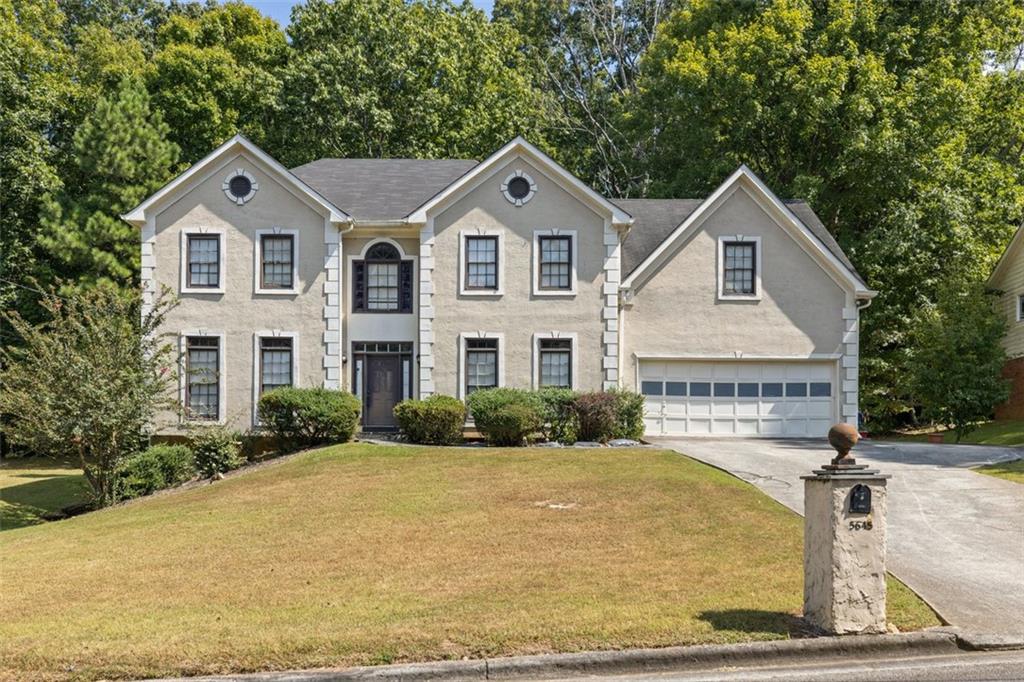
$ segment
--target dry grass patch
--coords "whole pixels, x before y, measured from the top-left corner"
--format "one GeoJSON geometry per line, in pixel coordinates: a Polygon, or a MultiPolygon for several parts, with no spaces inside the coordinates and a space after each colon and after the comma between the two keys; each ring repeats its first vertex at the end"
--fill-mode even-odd
{"type": "MultiPolygon", "coordinates": [[[[801,604],[801,520],[750,486],[719,471],[673,453],[651,450],[441,449],[354,445],[323,449],[219,483],[57,523],[0,534],[4,590],[0,594],[0,665],[8,677],[96,678],[233,672],[560,651],[786,638],[801,604]]],[[[937,623],[927,607],[896,583],[889,618],[903,630],[937,623]]]]}

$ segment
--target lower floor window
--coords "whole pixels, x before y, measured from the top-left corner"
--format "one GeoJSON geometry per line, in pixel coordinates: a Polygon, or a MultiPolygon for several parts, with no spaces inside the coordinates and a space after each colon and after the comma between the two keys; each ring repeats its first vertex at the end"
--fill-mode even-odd
{"type": "Polygon", "coordinates": [[[498,339],[491,339],[472,338],[466,340],[466,396],[477,390],[498,387],[498,339]]]}
{"type": "Polygon", "coordinates": [[[539,360],[540,370],[539,383],[540,387],[548,387],[571,388],[572,382],[572,343],[571,339],[539,339],[539,360]]]}
{"type": "Polygon", "coordinates": [[[293,372],[293,339],[289,337],[260,337],[260,395],[275,388],[292,386],[294,381],[293,372]]]}
{"type": "Polygon", "coordinates": [[[220,403],[219,387],[220,357],[220,341],[218,337],[186,337],[186,394],[185,398],[187,418],[204,420],[218,420],[220,403]]]}

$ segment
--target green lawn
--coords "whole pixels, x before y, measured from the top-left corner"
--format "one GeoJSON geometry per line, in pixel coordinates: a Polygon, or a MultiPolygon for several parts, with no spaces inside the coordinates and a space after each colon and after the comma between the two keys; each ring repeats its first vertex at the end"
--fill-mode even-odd
{"type": "MultiPolygon", "coordinates": [[[[653,450],[441,449],[354,444],[318,450],[216,483],[54,523],[0,533],[4,589],[0,591],[0,677],[78,679],[186,675],[583,650],[787,638],[794,633],[802,602],[802,520],[751,486],[713,468],[669,452],[653,450]]],[[[939,624],[931,610],[899,583],[890,580],[889,619],[903,631],[939,624]]]]}
{"type": "Polygon", "coordinates": [[[1017,459],[1015,460],[991,464],[976,468],[975,471],[984,474],[1002,478],[1018,483],[1024,484],[1024,459],[1017,459]]]}
{"type": "Polygon", "coordinates": [[[87,499],[86,483],[81,469],[41,457],[8,459],[0,463],[0,532],[43,522],[42,515],[72,504],[83,502],[87,499]]]}
{"type": "MultiPolygon", "coordinates": [[[[971,432],[962,439],[961,443],[990,445],[1013,446],[1024,446],[1024,420],[1001,420],[982,423],[978,428],[971,432]]],[[[888,434],[879,439],[926,441],[928,436],[927,430],[908,433],[888,434]]],[[[956,443],[955,433],[951,431],[942,431],[944,442],[949,443],[956,443]]]]}

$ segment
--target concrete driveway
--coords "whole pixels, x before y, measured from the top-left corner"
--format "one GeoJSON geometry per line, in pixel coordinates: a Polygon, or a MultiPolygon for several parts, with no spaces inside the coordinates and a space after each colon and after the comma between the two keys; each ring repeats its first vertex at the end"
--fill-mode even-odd
{"type": "MultiPolygon", "coordinates": [[[[969,467],[1021,457],[1024,451],[999,447],[870,442],[862,441],[853,452],[858,462],[891,474],[888,499],[888,569],[927,601],[947,621],[968,630],[1024,637],[1024,485],[970,471],[969,467]]],[[[836,454],[823,441],[677,438],[654,440],[662,445],[728,471],[754,485],[793,510],[803,514],[803,482],[798,478],[827,462],[836,454]]]]}

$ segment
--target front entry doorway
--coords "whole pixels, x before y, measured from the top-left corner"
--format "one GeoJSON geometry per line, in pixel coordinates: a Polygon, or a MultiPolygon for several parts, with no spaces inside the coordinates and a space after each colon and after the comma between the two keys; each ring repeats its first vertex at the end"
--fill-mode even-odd
{"type": "Polygon", "coordinates": [[[394,407],[402,400],[411,397],[412,375],[412,342],[355,342],[353,346],[353,388],[362,401],[362,428],[368,431],[390,431],[398,428],[393,413],[394,407]]]}

